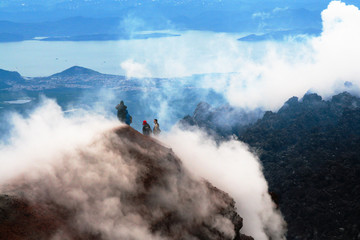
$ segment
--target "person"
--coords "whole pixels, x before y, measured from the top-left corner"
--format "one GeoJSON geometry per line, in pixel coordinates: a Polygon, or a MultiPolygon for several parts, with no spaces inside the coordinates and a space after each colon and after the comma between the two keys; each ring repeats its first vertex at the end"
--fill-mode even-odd
{"type": "Polygon", "coordinates": [[[150,125],[148,124],[146,120],[143,121],[143,126],[142,130],[144,135],[149,136],[152,132],[150,125]]]}
{"type": "Polygon", "coordinates": [[[115,107],[117,110],[117,116],[119,120],[119,121],[124,122],[128,125],[130,125],[132,121],[132,118],[128,112],[127,107],[124,103],[122,99],[119,104],[115,107]]]}
{"type": "Polygon", "coordinates": [[[126,115],[125,122],[126,124],[130,126],[130,125],[132,122],[132,117],[128,112],[126,115]]]}
{"type": "Polygon", "coordinates": [[[154,123],[153,134],[155,135],[159,135],[161,131],[159,125],[158,120],[156,119],[154,119],[154,123]]]}

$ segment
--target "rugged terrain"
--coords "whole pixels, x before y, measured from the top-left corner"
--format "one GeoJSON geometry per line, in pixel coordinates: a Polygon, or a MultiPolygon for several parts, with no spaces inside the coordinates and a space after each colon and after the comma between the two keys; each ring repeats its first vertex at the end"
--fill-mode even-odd
{"type": "Polygon", "coordinates": [[[45,172],[25,174],[1,186],[0,205],[0,239],[191,239],[253,239],[239,233],[242,226],[242,219],[236,212],[234,200],[227,194],[203,180],[196,180],[184,169],[180,159],[169,149],[150,137],[144,136],[130,127],[120,127],[98,137],[92,144],[78,149],[73,153],[67,153],[59,157],[60,161],[51,163],[45,172]]]}
{"type": "MultiPolygon", "coordinates": [[[[307,94],[300,100],[296,97],[290,98],[278,112],[267,111],[262,118],[247,125],[237,124],[231,134],[235,134],[238,138],[251,146],[252,150],[258,154],[264,168],[264,174],[268,182],[273,199],[278,205],[288,224],[287,239],[359,239],[360,226],[358,220],[360,213],[360,121],[360,99],[346,92],[333,96],[330,100],[326,101],[316,94],[307,94]]],[[[213,134],[214,130],[222,136],[230,136],[228,130],[232,126],[226,126],[222,129],[217,127],[218,125],[202,121],[199,115],[204,116],[217,114],[218,109],[209,108],[203,112],[200,104],[193,117],[188,116],[182,120],[182,124],[198,125],[213,134]]],[[[222,112],[220,116],[225,117],[226,113],[222,112]]]]}

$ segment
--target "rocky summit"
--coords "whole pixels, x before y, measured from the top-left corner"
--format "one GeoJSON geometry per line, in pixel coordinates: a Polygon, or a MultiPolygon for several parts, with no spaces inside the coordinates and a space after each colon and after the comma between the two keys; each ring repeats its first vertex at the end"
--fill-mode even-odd
{"type": "Polygon", "coordinates": [[[0,239],[140,239],[254,239],[241,234],[242,219],[236,212],[234,200],[227,194],[204,180],[198,180],[191,176],[184,168],[180,160],[173,152],[151,137],[144,136],[130,127],[120,127],[98,137],[88,146],[78,147],[76,151],[58,156],[58,161],[51,161],[44,171],[32,171],[30,176],[22,175],[2,186],[0,198],[0,239]]]}

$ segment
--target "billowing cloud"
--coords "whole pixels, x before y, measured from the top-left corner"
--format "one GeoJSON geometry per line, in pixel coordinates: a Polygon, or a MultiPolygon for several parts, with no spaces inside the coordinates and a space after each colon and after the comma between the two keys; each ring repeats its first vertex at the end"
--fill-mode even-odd
{"type": "MultiPolygon", "coordinates": [[[[208,74],[194,79],[198,87],[212,89],[224,95],[231,105],[250,108],[261,107],[274,110],[278,108],[289,98],[293,96],[302,96],[308,91],[317,92],[325,97],[344,90],[353,91],[344,85],[345,82],[351,82],[356,86],[360,85],[359,75],[360,71],[357,65],[360,57],[360,49],[358,45],[360,37],[360,12],[358,8],[352,5],[348,5],[340,1],[334,1],[322,12],[323,30],[320,36],[314,37],[306,37],[301,40],[289,37],[286,41],[242,42],[237,40],[239,35],[201,32],[184,32],[180,38],[159,39],[158,41],[146,41],[142,47],[133,51],[134,56],[149,60],[139,69],[137,76],[181,77],[196,74],[208,74]],[[144,72],[144,68],[149,70],[144,72]],[[214,75],[212,73],[222,73],[214,75]]],[[[170,97],[174,92],[168,91],[170,97]]]]}
{"type": "Polygon", "coordinates": [[[150,72],[146,67],[146,65],[136,62],[132,59],[128,59],[120,64],[121,67],[125,72],[126,77],[132,78],[132,77],[136,78],[137,77],[151,77],[151,73],[150,72]]]}
{"type": "Polygon", "coordinates": [[[262,167],[257,157],[250,153],[246,145],[234,139],[218,144],[207,135],[199,131],[183,131],[176,127],[171,131],[161,138],[165,143],[169,145],[182,160],[187,168],[196,176],[204,178],[208,180],[217,187],[224,190],[234,197],[239,213],[244,219],[244,225],[242,232],[253,237],[258,240],[273,239],[285,239],[285,224],[281,215],[275,207],[269,196],[267,183],[262,173],[262,167]]]}
{"type": "Polygon", "coordinates": [[[11,138],[7,144],[0,145],[1,166],[0,175],[0,194],[6,194],[27,200],[32,204],[52,206],[51,209],[60,207],[71,213],[64,220],[60,214],[58,222],[65,224],[51,239],[72,239],[74,232],[83,236],[100,236],[104,239],[195,239],[203,233],[211,239],[233,239],[235,235],[234,222],[241,223],[240,218],[236,217],[231,197],[208,185],[203,179],[210,181],[216,187],[229,193],[236,201],[236,207],[244,219],[244,227],[242,233],[253,235],[256,239],[268,239],[268,235],[276,239],[283,239],[284,230],[282,218],[274,208],[267,191],[267,185],[261,172],[261,167],[258,161],[242,143],[234,140],[218,145],[200,132],[184,132],[176,129],[162,138],[181,158],[176,157],[172,150],[161,145],[155,140],[141,135],[131,128],[118,128],[120,123],[89,112],[76,111],[73,115],[66,115],[53,100],[44,99],[42,104],[27,118],[14,115],[11,138]]]}

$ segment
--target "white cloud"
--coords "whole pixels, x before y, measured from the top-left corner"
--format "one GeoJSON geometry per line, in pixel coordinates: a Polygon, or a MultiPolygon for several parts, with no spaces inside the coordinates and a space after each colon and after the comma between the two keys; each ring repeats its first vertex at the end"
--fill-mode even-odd
{"type": "MultiPolygon", "coordinates": [[[[231,105],[251,108],[262,107],[268,109],[276,110],[289,98],[293,96],[302,96],[310,90],[327,97],[341,91],[350,90],[342,85],[346,80],[360,86],[360,68],[356,65],[360,60],[360,12],[357,7],[338,1],[333,1],[322,13],[323,31],[319,37],[308,37],[301,41],[290,38],[285,41],[279,42],[272,41],[251,43],[238,41],[236,35],[216,33],[198,32],[184,32],[180,38],[171,38],[146,41],[142,46],[137,46],[133,53],[135,59],[141,60],[144,64],[139,67],[139,73],[144,72],[143,76],[181,77],[196,74],[227,73],[222,76],[217,75],[207,76],[194,80],[198,86],[211,89],[224,94],[231,105]]],[[[167,96],[171,99],[173,92],[169,91],[167,96]]]]}
{"type": "MultiPolygon", "coordinates": [[[[237,73],[228,78],[225,84],[221,87],[217,86],[217,91],[224,92],[231,104],[244,107],[263,107],[277,110],[290,96],[301,96],[309,90],[316,92],[326,97],[341,91],[348,90],[342,84],[347,81],[351,82],[358,86],[360,85],[360,69],[357,64],[360,60],[360,12],[357,7],[338,1],[332,1],[327,9],[322,12],[323,30],[321,36],[310,38],[303,42],[297,42],[290,39],[286,42],[269,42],[265,44],[263,54],[258,59],[248,58],[242,58],[243,62],[238,66],[237,73]]],[[[235,58],[232,62],[238,62],[235,58]]]]}
{"type": "MultiPolygon", "coordinates": [[[[216,205],[224,206],[221,198],[211,201],[211,193],[203,182],[193,180],[203,176],[217,187],[225,191],[235,198],[239,212],[244,219],[243,233],[250,234],[259,240],[267,239],[266,233],[274,239],[282,239],[284,231],[282,218],[276,210],[267,193],[267,184],[261,172],[261,167],[258,161],[241,142],[232,140],[218,145],[200,132],[185,132],[175,129],[162,139],[173,148],[185,165],[180,172],[169,150],[139,148],[136,143],[121,139],[111,131],[120,123],[91,113],[79,111],[77,115],[65,116],[61,109],[54,101],[44,99],[43,104],[26,118],[16,116],[13,121],[12,137],[8,144],[0,146],[1,165],[0,174],[0,192],[23,197],[32,202],[49,202],[66,208],[74,214],[74,222],[71,229],[100,233],[104,239],[151,239],[158,240],[165,239],[158,233],[149,231],[149,226],[172,210],[181,216],[175,222],[171,234],[188,239],[192,239],[192,226],[187,225],[189,221],[203,221],[218,229],[231,239],[235,235],[232,223],[217,212],[216,205]],[[149,167],[138,154],[129,154],[136,150],[157,162],[165,175],[158,176],[158,184],[147,190],[141,180],[150,172],[151,176],[159,175],[149,167]],[[149,195],[145,205],[137,206],[132,198],[138,196],[149,195]],[[190,169],[196,178],[191,175],[186,168],[190,169]]],[[[51,239],[70,239],[72,234],[63,230],[51,239]]]]}
{"type": "Polygon", "coordinates": [[[120,64],[121,68],[125,71],[125,75],[130,78],[135,77],[133,78],[140,77],[138,78],[145,77],[151,77],[151,74],[149,70],[147,69],[145,64],[143,64],[136,62],[132,59],[128,59],[120,64]]]}
{"type": "Polygon", "coordinates": [[[236,140],[231,140],[218,144],[207,135],[199,131],[184,131],[174,127],[171,132],[161,136],[161,140],[168,144],[182,160],[187,168],[195,175],[209,180],[214,186],[219,188],[230,194],[236,200],[236,206],[241,217],[244,219],[242,233],[253,236],[256,240],[275,239],[284,239],[285,225],[281,215],[276,209],[269,196],[267,183],[262,173],[262,167],[257,157],[250,153],[246,145],[236,140]]]}

